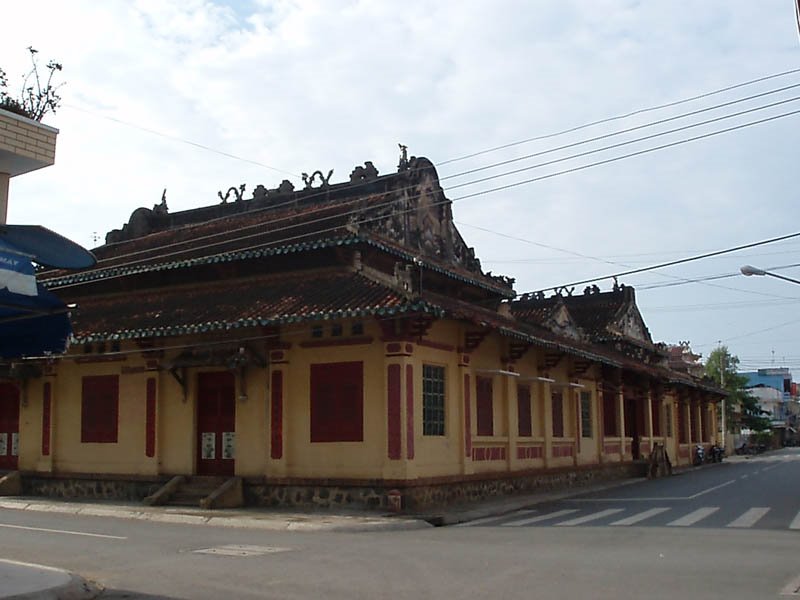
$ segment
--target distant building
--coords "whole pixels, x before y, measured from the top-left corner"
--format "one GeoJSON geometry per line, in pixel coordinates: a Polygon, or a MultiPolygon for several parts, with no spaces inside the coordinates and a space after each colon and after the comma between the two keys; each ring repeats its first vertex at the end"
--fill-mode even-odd
{"type": "Polygon", "coordinates": [[[748,378],[747,390],[758,399],[761,410],[765,411],[765,416],[770,419],[776,444],[797,443],[798,415],[800,408],[800,400],[797,393],[797,384],[792,381],[792,374],[788,368],[779,367],[759,369],[754,371],[738,373],[748,378]]]}

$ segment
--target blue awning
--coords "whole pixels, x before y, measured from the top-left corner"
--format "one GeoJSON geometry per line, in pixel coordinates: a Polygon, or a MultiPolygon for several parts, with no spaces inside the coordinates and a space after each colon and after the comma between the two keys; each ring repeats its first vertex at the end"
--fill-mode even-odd
{"type": "Polygon", "coordinates": [[[92,253],[71,240],[44,227],[36,225],[12,225],[2,224],[0,228],[0,244],[21,254],[29,256],[32,261],[42,266],[67,269],[80,269],[94,266],[96,259],[92,253]]]}
{"type": "Polygon", "coordinates": [[[62,353],[66,350],[72,330],[66,305],[53,294],[39,284],[36,297],[17,294],[4,290],[0,291],[0,358],[18,358],[28,356],[40,356],[57,353],[62,353]]]}
{"type": "Polygon", "coordinates": [[[62,353],[66,350],[72,330],[69,319],[69,308],[55,295],[36,283],[34,263],[52,268],[75,269],[91,267],[97,262],[94,255],[79,245],[52,231],[40,226],[2,224],[0,228],[0,358],[6,359],[62,353]]]}

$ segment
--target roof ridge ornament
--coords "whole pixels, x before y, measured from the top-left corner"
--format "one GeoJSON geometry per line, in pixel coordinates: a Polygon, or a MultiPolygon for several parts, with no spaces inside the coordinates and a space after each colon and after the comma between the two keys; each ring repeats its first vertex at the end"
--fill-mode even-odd
{"type": "Polygon", "coordinates": [[[399,142],[398,144],[400,151],[400,156],[398,166],[398,173],[409,169],[408,150],[407,146],[399,142]]]}
{"type": "Polygon", "coordinates": [[[314,182],[318,174],[321,182],[319,187],[324,188],[329,186],[329,181],[334,171],[333,169],[330,169],[326,178],[321,171],[317,170],[312,173],[310,177],[307,173],[304,172],[301,174],[303,182],[305,183],[305,189],[307,190],[312,189],[314,182]]]}
{"type": "Polygon", "coordinates": [[[246,185],[245,184],[241,184],[238,189],[232,186],[227,191],[223,197],[222,191],[218,191],[218,195],[221,200],[223,204],[226,204],[230,195],[233,191],[235,198],[235,202],[239,202],[243,200],[242,199],[246,185]]]}

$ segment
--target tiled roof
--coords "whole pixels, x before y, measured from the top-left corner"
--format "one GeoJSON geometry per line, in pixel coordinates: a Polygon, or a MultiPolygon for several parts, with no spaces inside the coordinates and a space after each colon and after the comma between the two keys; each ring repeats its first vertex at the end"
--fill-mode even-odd
{"type": "MultiPolygon", "coordinates": [[[[53,272],[40,275],[39,280],[48,290],[87,282],[122,277],[139,273],[167,271],[206,264],[221,263],[303,252],[318,249],[361,244],[377,248],[411,262],[419,258],[388,240],[382,240],[377,236],[348,234],[342,237],[319,239],[279,246],[269,246],[261,248],[235,251],[180,260],[139,264],[135,263],[64,274],[53,272]]],[[[477,276],[465,270],[443,265],[426,258],[422,263],[424,267],[453,279],[495,292],[507,297],[512,297],[515,293],[504,286],[497,285],[486,278],[477,276]]]]}
{"type": "Polygon", "coordinates": [[[420,302],[415,302],[396,292],[361,275],[346,271],[323,272],[253,278],[189,287],[185,286],[93,297],[82,299],[73,314],[73,341],[79,343],[95,341],[169,336],[315,320],[378,315],[392,315],[410,311],[437,312],[435,308],[420,302]]]}
{"type": "Polygon", "coordinates": [[[630,301],[630,295],[625,291],[632,288],[624,288],[618,291],[570,296],[553,296],[541,299],[525,298],[512,303],[512,312],[516,317],[526,321],[541,323],[545,320],[557,303],[563,302],[577,325],[591,338],[610,334],[608,327],[612,324],[619,313],[630,301]]]}
{"type": "MultiPolygon", "coordinates": [[[[56,289],[62,286],[147,272],[171,270],[218,262],[228,262],[358,243],[366,244],[411,261],[420,258],[419,252],[370,231],[368,227],[360,229],[352,222],[354,209],[365,211],[368,226],[372,221],[368,211],[372,208],[379,208],[396,198],[391,193],[383,193],[345,199],[339,202],[309,204],[304,206],[280,206],[269,209],[248,210],[222,218],[165,230],[93,249],[98,261],[94,268],[79,272],[43,271],[38,278],[47,288],[56,289]]],[[[507,297],[513,297],[513,290],[485,275],[432,257],[422,257],[424,267],[451,278],[483,288],[507,297]]]]}

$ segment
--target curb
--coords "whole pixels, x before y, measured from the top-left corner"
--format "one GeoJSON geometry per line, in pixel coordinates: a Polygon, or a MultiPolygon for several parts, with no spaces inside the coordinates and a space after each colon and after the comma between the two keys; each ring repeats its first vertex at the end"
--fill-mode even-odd
{"type": "Polygon", "coordinates": [[[31,570],[52,580],[66,580],[60,583],[46,585],[30,586],[30,591],[9,595],[0,595],[0,599],[11,600],[90,600],[95,598],[104,591],[103,587],[78,575],[62,569],[30,563],[0,559],[0,572],[4,566],[8,566],[31,570]]]}
{"type": "Polygon", "coordinates": [[[264,530],[310,532],[321,531],[340,532],[404,531],[431,528],[431,524],[420,518],[392,517],[388,518],[326,515],[318,515],[307,520],[295,520],[278,516],[255,517],[242,515],[193,514],[189,512],[168,512],[156,510],[145,511],[122,507],[116,508],[99,505],[62,503],[49,501],[4,498],[0,500],[0,509],[27,510],[33,511],[97,517],[109,517],[175,524],[206,525],[220,527],[260,529],[264,530]]]}

